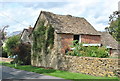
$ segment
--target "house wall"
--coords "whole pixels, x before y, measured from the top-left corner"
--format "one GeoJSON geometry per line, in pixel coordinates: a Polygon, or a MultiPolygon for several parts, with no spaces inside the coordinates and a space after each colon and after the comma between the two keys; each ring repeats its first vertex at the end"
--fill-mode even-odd
{"type": "MultiPolygon", "coordinates": [[[[46,53],[44,48],[43,47],[41,51],[37,50],[38,51],[31,49],[31,65],[33,66],[37,66],[40,67],[38,66],[47,67],[51,67],[55,69],[57,69],[58,61],[57,62],[58,58],[58,56],[60,49],[61,51],[61,47],[60,36],[58,34],[57,35],[55,31],[54,34],[54,44],[52,49],[49,47],[46,49],[50,51],[47,53],[46,53]]],[[[44,23],[44,26],[47,26],[48,24],[48,20],[47,22],[46,18],[44,14],[41,14],[41,15],[37,21],[38,21],[36,24],[36,26],[34,30],[34,31],[38,29],[37,28],[41,25],[40,24],[41,19],[42,21],[46,21],[44,23]]],[[[31,44],[33,48],[33,40],[31,40],[31,44]]],[[[33,33],[31,36],[31,39],[33,39],[33,33]]],[[[37,42],[37,45],[39,45],[39,42],[37,42]]],[[[46,38],[45,40],[47,40],[46,38]]]]}
{"type": "Polygon", "coordinates": [[[60,34],[61,39],[61,43],[62,49],[61,48],[62,53],[65,53],[65,50],[70,48],[70,45],[72,45],[73,37],[73,35],[71,34],[60,34]]]}
{"type": "Polygon", "coordinates": [[[81,35],[81,41],[82,43],[95,44],[100,44],[101,38],[99,35],[81,35]]]}
{"type": "Polygon", "coordinates": [[[118,49],[112,49],[110,50],[111,52],[110,56],[113,57],[118,57],[118,56],[120,53],[118,49]]]}
{"type": "Polygon", "coordinates": [[[33,49],[31,55],[32,56],[33,56],[34,52],[36,55],[37,56],[31,57],[31,64],[32,66],[36,66],[40,67],[38,66],[47,67],[51,67],[55,69],[59,69],[57,68],[59,63],[58,62],[58,57],[59,59],[58,55],[61,53],[59,53],[61,48],[61,42],[58,40],[60,40],[60,36],[54,32],[54,45],[52,49],[48,49],[50,50],[49,53],[46,54],[43,49],[40,53],[39,51],[37,52],[36,53],[33,49]]]}
{"type": "MultiPolygon", "coordinates": [[[[61,50],[63,54],[64,52],[65,54],[65,50],[70,48],[70,45],[72,45],[72,42],[74,37],[73,36],[75,35],[71,34],[60,34],[61,40],[60,39],[62,48],[61,50]]],[[[80,36],[79,40],[80,38],[79,42],[90,44],[100,44],[101,38],[100,40],[100,36],[92,35],[80,35],[80,36]]]]}
{"type": "Polygon", "coordinates": [[[26,31],[24,31],[22,35],[21,40],[23,43],[27,43],[30,42],[29,37],[27,36],[30,34],[26,31]]]}

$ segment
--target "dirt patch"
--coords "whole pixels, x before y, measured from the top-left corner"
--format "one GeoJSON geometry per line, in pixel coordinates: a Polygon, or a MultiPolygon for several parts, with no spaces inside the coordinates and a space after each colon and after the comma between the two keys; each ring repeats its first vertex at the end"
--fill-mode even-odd
{"type": "Polygon", "coordinates": [[[6,58],[0,57],[0,61],[6,62],[10,62],[14,60],[10,58],[6,58]]]}

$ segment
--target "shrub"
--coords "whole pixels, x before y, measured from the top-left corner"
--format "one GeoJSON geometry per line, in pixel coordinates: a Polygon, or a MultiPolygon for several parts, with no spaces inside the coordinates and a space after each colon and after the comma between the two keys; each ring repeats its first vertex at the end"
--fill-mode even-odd
{"type": "Polygon", "coordinates": [[[7,53],[3,48],[2,53],[2,57],[6,57],[7,58],[8,57],[7,53]]]}
{"type": "Polygon", "coordinates": [[[17,53],[17,57],[16,59],[17,61],[16,60],[17,64],[26,65],[30,65],[31,63],[31,45],[28,43],[29,44],[25,43],[20,43],[18,46],[19,51],[18,49],[17,53]]]}
{"type": "Polygon", "coordinates": [[[14,52],[17,50],[15,50],[17,47],[19,43],[20,36],[16,35],[17,36],[13,36],[9,38],[5,41],[5,47],[4,45],[3,49],[8,55],[9,56],[13,56],[17,53],[14,52]]]}
{"type": "Polygon", "coordinates": [[[5,43],[6,43],[4,47],[3,46],[3,50],[5,50],[5,51],[8,55],[9,56],[14,57],[14,59],[12,63],[14,63],[28,65],[31,63],[31,53],[30,55],[31,51],[31,45],[29,44],[20,43],[19,39],[20,41],[20,36],[14,36],[9,38],[8,38],[5,43]]]}
{"type": "Polygon", "coordinates": [[[109,51],[108,53],[109,50],[104,47],[92,46],[90,46],[86,47],[82,45],[84,44],[78,43],[75,42],[77,41],[73,41],[73,45],[70,47],[74,47],[74,50],[72,51],[70,51],[66,54],[68,55],[77,56],[81,56],[94,57],[104,58],[109,56],[109,51]]]}
{"type": "Polygon", "coordinates": [[[97,57],[102,57],[100,58],[108,57],[109,53],[107,49],[105,47],[101,47],[97,49],[97,57]]]}

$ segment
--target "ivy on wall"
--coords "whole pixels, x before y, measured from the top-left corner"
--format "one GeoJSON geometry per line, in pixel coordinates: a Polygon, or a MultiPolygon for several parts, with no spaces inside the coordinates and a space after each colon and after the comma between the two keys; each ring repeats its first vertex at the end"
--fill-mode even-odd
{"type": "Polygon", "coordinates": [[[46,26],[45,28],[44,23],[43,20],[40,24],[40,26],[34,31],[33,32],[33,50],[36,51],[41,51],[41,50],[44,45],[45,40],[45,36],[46,26]]]}
{"type": "Polygon", "coordinates": [[[48,54],[51,49],[53,48],[54,40],[54,28],[50,25],[44,26],[44,22],[46,21],[42,21],[38,24],[40,25],[33,31],[33,48],[32,46],[33,54],[33,58],[37,57],[38,55],[39,59],[41,58],[39,56],[42,56],[40,54],[43,49],[43,52],[46,54],[48,54]]]}
{"type": "Polygon", "coordinates": [[[49,47],[49,45],[51,49],[52,49],[54,42],[54,28],[50,25],[47,30],[47,36],[46,43],[46,47],[49,47]]]}

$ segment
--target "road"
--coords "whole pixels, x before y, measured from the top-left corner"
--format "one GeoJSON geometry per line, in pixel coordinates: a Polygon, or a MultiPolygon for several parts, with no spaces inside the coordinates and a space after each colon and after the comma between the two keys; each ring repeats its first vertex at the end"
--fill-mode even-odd
{"type": "Polygon", "coordinates": [[[14,69],[9,67],[3,66],[0,65],[0,71],[2,68],[2,79],[61,79],[63,81],[71,81],[69,80],[65,80],[61,78],[50,76],[45,75],[32,72],[23,71],[23,70],[14,69]]]}

